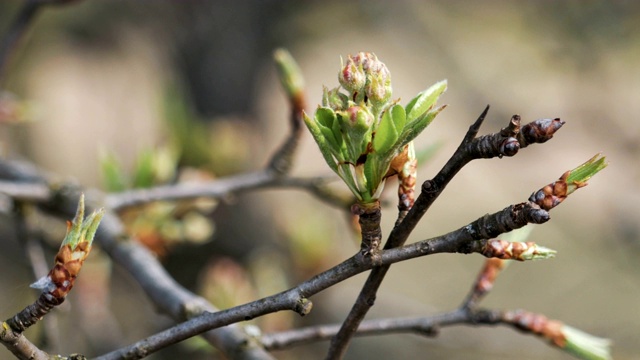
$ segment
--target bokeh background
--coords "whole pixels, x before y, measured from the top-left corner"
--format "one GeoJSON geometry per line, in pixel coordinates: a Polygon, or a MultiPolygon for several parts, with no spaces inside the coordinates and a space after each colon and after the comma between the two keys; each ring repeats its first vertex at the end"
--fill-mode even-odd
{"type": "MultiPolygon", "coordinates": [[[[141,153],[158,151],[174,141],[180,128],[188,145],[192,133],[201,134],[176,158],[183,167],[197,168],[219,177],[261,167],[287,134],[287,104],[275,74],[271,54],[276,47],[288,47],[305,73],[310,112],[320,100],[322,86],[336,87],[340,58],[361,51],[374,52],[391,70],[395,96],[406,101],[439,79],[449,79],[449,90],[440,100],[450,105],[416,142],[419,149],[441,142],[438,153],[419,169],[419,182],[429,178],[441,167],[486,104],[492,105],[482,133],[496,132],[517,112],[525,122],[544,117],[559,117],[568,122],[552,141],[523,150],[514,158],[475,161],[463,169],[420,224],[410,241],[420,240],[453,230],[485,214],[527,199],[530,193],[601,151],[610,159],[609,167],[552,212],[552,221],[534,230],[530,239],[559,251],[555,260],[514,264],[502,275],[483,306],[528,309],[614,341],[614,359],[637,359],[640,353],[640,266],[640,166],[640,3],[633,1],[328,1],[239,0],[235,1],[140,1],[90,0],[67,6],[45,8],[12,56],[2,87],[28,101],[31,121],[0,126],[3,156],[25,158],[48,170],[87,186],[105,188],[99,159],[108,151],[126,172],[135,168],[141,153]]],[[[299,191],[274,190],[241,194],[218,204],[210,216],[214,225],[195,241],[179,241],[163,254],[163,262],[179,282],[224,308],[279,291],[343,260],[358,248],[345,213],[299,191]]],[[[130,277],[98,253],[67,302],[57,313],[58,327],[64,330],[50,346],[61,353],[84,352],[91,356],[125,345],[169,326],[172,322],[157,313],[130,277]]],[[[566,359],[570,357],[529,336],[504,328],[444,328],[435,340],[406,334],[355,339],[348,359],[566,359]]],[[[432,314],[454,308],[463,299],[484,259],[476,255],[438,255],[394,265],[368,318],[432,314]]],[[[4,214],[1,258],[4,263],[0,299],[1,317],[9,317],[35,298],[28,285],[34,279],[21,242],[12,235],[11,214],[4,214]]],[[[315,312],[302,320],[290,314],[269,315],[257,323],[266,330],[342,320],[365,279],[363,274],[312,298],[315,312]]],[[[329,173],[312,139],[305,134],[293,173],[304,177],[329,173]]],[[[216,358],[215,352],[196,339],[156,354],[153,359],[216,358]]],[[[322,358],[327,342],[275,353],[283,359],[322,358]]],[[[22,1],[13,0],[0,2],[0,30],[3,34],[22,1]]],[[[393,204],[383,211],[383,231],[388,234],[395,218],[393,204]]],[[[42,336],[44,325],[26,333],[36,341],[42,336]]],[[[43,226],[65,228],[42,218],[43,226]]],[[[2,359],[11,356],[0,348],[2,359]]]]}

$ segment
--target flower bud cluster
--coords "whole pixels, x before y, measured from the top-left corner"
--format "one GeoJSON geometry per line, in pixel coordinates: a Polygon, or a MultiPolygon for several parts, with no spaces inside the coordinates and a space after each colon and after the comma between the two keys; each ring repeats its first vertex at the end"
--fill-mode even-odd
{"type": "Polygon", "coordinates": [[[391,100],[392,90],[390,73],[385,64],[372,53],[361,52],[353,56],[349,56],[342,64],[338,76],[340,87],[324,90],[321,104],[312,118],[304,114],[305,123],[311,132],[327,163],[344,181],[361,204],[375,203],[380,196],[386,177],[397,173],[389,170],[393,160],[406,150],[406,146],[427,126],[444,107],[434,108],[438,98],[446,89],[446,81],[439,82],[419,94],[404,107],[391,100]]]}

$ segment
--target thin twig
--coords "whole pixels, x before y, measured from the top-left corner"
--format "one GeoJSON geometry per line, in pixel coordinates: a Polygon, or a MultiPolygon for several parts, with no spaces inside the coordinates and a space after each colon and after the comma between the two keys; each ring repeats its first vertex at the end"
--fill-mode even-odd
{"type": "MultiPolygon", "coordinates": [[[[276,295],[234,308],[213,313],[206,312],[202,315],[132,346],[107,355],[104,359],[117,358],[124,354],[138,354],[139,358],[168,345],[202,332],[276,311],[288,309],[303,314],[309,313],[311,305],[307,297],[356,274],[372,268],[374,263],[360,257],[350,259],[296,287],[276,295]],[[140,349],[145,349],[143,354],[139,353],[140,349]]],[[[160,302],[159,307],[176,318],[188,318],[190,314],[197,314],[207,309],[203,304],[200,298],[183,289],[166,273],[162,267],[144,247],[126,240],[121,222],[112,214],[108,213],[103,220],[98,240],[103,247],[115,261],[126,267],[137,279],[153,301],[160,302]]],[[[486,216],[467,226],[449,234],[400,248],[381,252],[380,256],[382,265],[388,265],[395,262],[439,252],[469,252],[463,247],[466,242],[495,236],[530,222],[540,223],[548,219],[545,211],[530,203],[524,203],[518,206],[510,207],[491,216],[486,216]]],[[[67,206],[75,204],[77,195],[60,188],[52,197],[46,208],[58,214],[68,214],[74,211],[67,206]]],[[[19,167],[13,167],[0,160],[0,175],[11,180],[19,179],[40,182],[44,182],[43,178],[39,178],[32,172],[22,172],[19,167]]],[[[241,333],[239,339],[245,339],[243,344],[246,345],[246,336],[241,333]]],[[[253,186],[259,186],[254,182],[247,182],[253,186]]],[[[225,328],[217,331],[223,331],[235,328],[225,328]]],[[[219,342],[225,336],[218,336],[219,342]]]]}
{"type": "MultiPolygon", "coordinates": [[[[123,359],[138,359],[160,349],[206,331],[238,322],[245,321],[274,312],[291,309],[301,315],[307,314],[311,308],[309,297],[338,283],[374,267],[373,258],[356,255],[328,270],[286,291],[242,305],[212,313],[208,312],[129,346],[96,358],[100,360],[123,359]],[[136,355],[143,350],[145,355],[136,355]]],[[[548,220],[548,214],[536,205],[529,202],[510,206],[496,213],[482,217],[471,223],[451,233],[398,248],[381,251],[379,259],[382,265],[389,265],[393,263],[427,255],[446,252],[466,252],[465,244],[472,241],[496,236],[500,233],[522,227],[528,223],[541,223],[548,220]]]]}
{"type": "MultiPolygon", "coordinates": [[[[169,201],[191,199],[204,197],[216,199],[220,199],[236,192],[268,188],[293,188],[306,189],[316,196],[322,195],[318,189],[329,181],[335,179],[332,177],[296,178],[280,177],[270,171],[257,171],[217,179],[209,182],[183,183],[160,186],[147,189],[137,189],[106,195],[104,201],[106,208],[115,211],[119,211],[125,208],[141,205],[156,201],[169,201]]],[[[327,199],[336,206],[343,207],[341,199],[327,199]]],[[[0,192],[3,190],[0,183],[0,192]]]]}
{"type": "MultiPolygon", "coordinates": [[[[380,319],[362,321],[354,336],[366,336],[397,333],[414,333],[419,335],[432,337],[437,335],[441,327],[464,324],[471,325],[480,325],[495,324],[501,317],[502,311],[482,309],[470,312],[459,309],[450,312],[429,316],[380,319]]],[[[279,350],[308,343],[330,339],[337,334],[340,325],[323,325],[262,335],[260,341],[265,348],[271,350],[279,350]]]]}
{"type": "Polygon", "coordinates": [[[51,196],[51,192],[48,186],[43,183],[26,183],[21,180],[13,181],[0,180],[0,192],[5,194],[17,201],[32,202],[39,202],[48,200],[51,196]]]}

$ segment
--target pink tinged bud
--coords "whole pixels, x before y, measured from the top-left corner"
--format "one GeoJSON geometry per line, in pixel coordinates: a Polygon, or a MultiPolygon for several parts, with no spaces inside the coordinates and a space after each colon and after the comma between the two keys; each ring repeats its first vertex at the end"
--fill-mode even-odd
{"type": "Polygon", "coordinates": [[[376,56],[374,54],[366,52],[360,52],[354,56],[349,56],[349,59],[353,61],[356,65],[362,65],[363,70],[368,71],[372,65],[374,63],[378,61],[376,56]]]}
{"type": "Polygon", "coordinates": [[[366,82],[366,77],[365,72],[361,64],[356,64],[351,57],[349,57],[346,64],[339,73],[338,79],[341,85],[348,91],[352,93],[356,93],[361,92],[366,82]]]}
{"type": "Polygon", "coordinates": [[[369,129],[372,125],[374,121],[373,115],[363,107],[353,106],[347,109],[348,122],[348,126],[354,128],[361,130],[365,130],[369,129]]]}
{"type": "Polygon", "coordinates": [[[390,76],[388,71],[385,66],[383,71],[372,75],[369,84],[365,88],[366,95],[369,100],[375,103],[384,103],[388,101],[391,97],[392,93],[392,89],[390,83],[390,76]]]}
{"type": "Polygon", "coordinates": [[[379,61],[375,55],[370,55],[366,60],[363,66],[368,80],[365,89],[366,94],[369,99],[374,102],[383,103],[390,99],[391,95],[391,78],[389,70],[383,62],[379,61]]]}

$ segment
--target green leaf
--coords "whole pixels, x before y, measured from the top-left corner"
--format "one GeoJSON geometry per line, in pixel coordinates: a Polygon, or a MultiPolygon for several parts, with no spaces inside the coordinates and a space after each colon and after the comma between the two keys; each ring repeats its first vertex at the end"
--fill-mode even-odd
{"type": "Polygon", "coordinates": [[[169,86],[166,90],[163,99],[163,117],[168,127],[167,132],[170,136],[169,140],[176,150],[180,157],[179,162],[185,166],[204,167],[213,168],[213,161],[210,138],[210,132],[205,123],[198,118],[189,100],[184,93],[179,91],[177,87],[173,86],[169,86]]]}
{"type": "Polygon", "coordinates": [[[61,247],[66,245],[70,246],[73,251],[80,241],[80,237],[82,230],[82,225],[84,218],[85,205],[84,202],[84,194],[80,194],[80,196],[75,216],[71,223],[71,225],[68,229],[67,233],[61,245],[61,247]]]}
{"type": "Polygon", "coordinates": [[[331,147],[331,151],[335,154],[339,154],[340,152],[340,145],[339,145],[337,140],[334,135],[333,131],[329,128],[323,125],[318,123],[318,126],[322,134],[325,138],[327,142],[331,147]]]}
{"type": "Polygon", "coordinates": [[[128,188],[128,184],[127,178],[120,164],[114,154],[108,151],[104,150],[100,152],[100,166],[102,175],[102,179],[106,190],[109,192],[120,192],[125,190],[128,188]]]}
{"type": "Polygon", "coordinates": [[[375,151],[381,154],[385,153],[391,149],[392,149],[398,138],[398,132],[395,126],[392,113],[392,109],[385,111],[375,132],[373,139],[373,147],[375,151]]]}
{"type": "Polygon", "coordinates": [[[412,122],[432,108],[441,94],[447,89],[447,80],[442,80],[421,92],[406,105],[406,118],[408,123],[412,122]]]}
{"type": "Polygon", "coordinates": [[[393,123],[397,132],[397,133],[401,133],[406,123],[406,115],[405,110],[402,106],[398,105],[394,105],[390,110],[393,123]]]}
{"type": "Polygon", "coordinates": [[[338,145],[342,151],[346,149],[346,147],[340,123],[336,118],[333,122],[331,129],[335,138],[337,141],[338,145]]]}
{"type": "Polygon", "coordinates": [[[567,183],[578,182],[586,182],[593,176],[608,165],[606,158],[599,153],[584,163],[572,170],[570,174],[567,179],[567,183]]]}
{"type": "Polygon", "coordinates": [[[364,165],[364,174],[367,181],[367,187],[370,197],[375,193],[388,169],[381,169],[380,157],[375,154],[369,154],[366,161],[364,165]]]}
{"type": "Polygon", "coordinates": [[[148,150],[147,150],[140,153],[138,157],[133,179],[133,188],[148,188],[154,185],[155,176],[154,163],[154,153],[148,150]]]}
{"type": "Polygon", "coordinates": [[[331,129],[336,121],[336,115],[334,111],[330,108],[324,107],[318,107],[315,114],[316,121],[320,124],[326,127],[331,129]]]}
{"type": "Polygon", "coordinates": [[[330,147],[327,143],[317,123],[313,120],[303,111],[303,117],[304,121],[318,146],[326,162],[333,171],[337,173],[337,165],[332,155],[330,147]]]}

